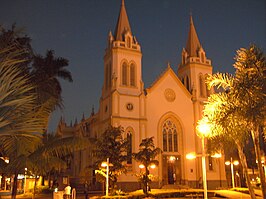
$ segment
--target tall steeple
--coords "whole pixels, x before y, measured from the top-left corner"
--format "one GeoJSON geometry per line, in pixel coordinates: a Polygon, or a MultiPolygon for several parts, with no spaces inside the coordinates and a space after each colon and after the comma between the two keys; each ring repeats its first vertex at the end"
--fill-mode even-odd
{"type": "Polygon", "coordinates": [[[206,94],[205,90],[206,86],[202,84],[205,83],[204,79],[207,74],[211,74],[212,72],[211,60],[206,57],[206,54],[201,44],[197,35],[195,27],[193,22],[192,15],[190,15],[190,25],[187,43],[185,48],[183,48],[182,53],[182,60],[180,66],[179,64],[178,73],[179,77],[187,89],[189,91],[193,93],[194,89],[201,92],[196,92],[199,93],[203,93],[203,91],[203,89],[206,94]],[[198,81],[202,82],[204,83],[198,83],[200,82],[198,81]],[[200,81],[199,79],[200,76],[200,81]]]}
{"type": "Polygon", "coordinates": [[[198,38],[194,25],[192,15],[191,13],[190,18],[190,26],[188,38],[186,46],[186,50],[188,54],[188,56],[193,57],[197,57],[198,55],[198,51],[201,47],[201,45],[198,38]]]}
{"type": "Polygon", "coordinates": [[[104,80],[102,90],[102,94],[100,104],[100,117],[108,123],[109,122],[113,121],[114,116],[129,117],[125,115],[121,115],[120,111],[125,111],[122,113],[128,113],[129,110],[126,108],[129,102],[129,107],[133,107],[131,105],[135,107],[140,107],[136,101],[136,97],[143,96],[144,85],[142,79],[142,58],[141,47],[136,38],[132,33],[127,14],[124,0],[121,0],[120,12],[118,16],[116,27],[114,31],[114,36],[110,31],[107,39],[107,48],[105,49],[104,62],[104,80]]]}
{"type": "Polygon", "coordinates": [[[124,0],[121,1],[121,6],[119,15],[115,31],[114,36],[115,36],[115,40],[123,41],[123,35],[127,32],[131,33],[132,34],[126,10],[124,0]]]}

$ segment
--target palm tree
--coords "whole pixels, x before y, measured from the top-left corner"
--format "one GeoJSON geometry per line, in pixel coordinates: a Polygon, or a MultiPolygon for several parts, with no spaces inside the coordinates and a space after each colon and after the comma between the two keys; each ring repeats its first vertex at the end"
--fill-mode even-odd
{"type": "Polygon", "coordinates": [[[68,60],[64,58],[59,57],[59,58],[54,57],[54,51],[50,50],[48,50],[45,57],[44,57],[40,55],[35,55],[33,59],[32,69],[31,73],[33,78],[33,82],[37,84],[37,94],[38,92],[40,102],[42,103],[48,100],[54,100],[52,101],[55,102],[53,109],[57,107],[63,108],[62,107],[62,96],[61,98],[62,89],[61,85],[58,79],[59,78],[61,78],[70,82],[73,82],[71,74],[67,69],[66,71],[65,67],[68,66],[68,60]]]}
{"type": "Polygon", "coordinates": [[[157,147],[157,149],[155,146],[153,141],[153,137],[151,137],[149,138],[143,139],[139,146],[139,152],[137,153],[133,153],[133,157],[134,159],[142,164],[143,164],[144,168],[145,168],[145,172],[141,177],[141,179],[140,179],[143,184],[143,190],[144,194],[147,194],[148,192],[148,184],[151,180],[149,176],[149,166],[153,165],[157,165],[159,164],[158,160],[155,159],[157,155],[158,155],[161,153],[161,149],[157,147]]]}
{"type": "MultiPolygon", "coordinates": [[[[9,157],[13,161],[25,152],[31,151],[37,143],[41,142],[41,133],[46,122],[47,124],[48,118],[43,113],[37,116],[33,110],[36,108],[36,102],[37,96],[35,92],[35,86],[31,83],[29,75],[25,72],[24,68],[18,67],[28,59],[20,59],[25,52],[25,49],[17,47],[16,42],[15,44],[0,49],[0,107],[1,105],[0,114],[0,139],[1,147],[0,145],[2,155],[9,157]]],[[[15,182],[12,194],[12,198],[15,198],[16,192],[16,184],[15,182]]],[[[14,172],[16,180],[19,169],[14,172]]]]}
{"type": "MultiPolygon", "coordinates": [[[[49,134],[51,135],[44,135],[42,143],[27,157],[26,162],[26,166],[35,176],[39,175],[46,176],[49,172],[54,171],[58,171],[66,169],[67,165],[63,158],[64,157],[71,154],[75,151],[84,149],[89,145],[88,140],[77,136],[71,137],[61,137],[49,134]]],[[[35,195],[36,183],[36,177],[35,179],[33,199],[35,195]]]]}
{"type": "MultiPolygon", "coordinates": [[[[265,89],[265,63],[265,55],[256,46],[251,46],[247,49],[241,49],[237,52],[236,61],[234,65],[236,69],[236,73],[235,76],[227,74],[222,74],[218,73],[210,76],[207,80],[209,87],[215,86],[219,89],[222,88],[226,92],[214,94],[210,96],[204,110],[204,116],[202,120],[205,120],[212,124],[212,136],[226,135],[227,138],[234,140],[235,143],[238,149],[240,160],[244,160],[242,163],[243,168],[247,168],[245,157],[243,151],[244,141],[251,130],[251,132],[253,139],[258,162],[259,170],[262,170],[260,159],[260,151],[258,139],[259,139],[259,131],[260,126],[264,126],[265,116],[265,89]]],[[[245,173],[247,182],[252,198],[255,198],[255,194],[250,184],[247,173],[245,173]]],[[[261,174],[262,187],[262,191],[265,199],[265,181],[264,174],[261,174]]]]}
{"type": "Polygon", "coordinates": [[[0,107],[0,144],[1,154],[9,158],[10,160],[7,170],[15,176],[14,181],[14,186],[12,190],[12,198],[16,198],[17,184],[16,182],[18,173],[23,172],[25,167],[25,163],[30,154],[34,152],[42,144],[42,135],[46,130],[49,117],[53,110],[58,106],[62,107],[62,101],[61,94],[62,90],[59,82],[56,77],[62,77],[72,82],[71,73],[63,68],[69,63],[66,59],[60,58],[54,58],[53,51],[48,51],[45,59],[40,56],[35,56],[32,71],[28,65],[31,61],[32,56],[30,44],[30,39],[27,37],[17,37],[13,26],[11,31],[7,31],[1,28],[0,41],[0,107]]]}

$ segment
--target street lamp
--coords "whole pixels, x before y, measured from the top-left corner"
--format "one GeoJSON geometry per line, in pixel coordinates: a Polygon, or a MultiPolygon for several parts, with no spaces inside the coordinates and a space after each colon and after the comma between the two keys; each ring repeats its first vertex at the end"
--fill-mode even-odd
{"type": "Polygon", "coordinates": [[[203,119],[199,121],[197,127],[196,126],[197,131],[197,135],[201,138],[202,143],[202,175],[203,181],[204,195],[204,199],[207,199],[207,185],[206,168],[206,160],[205,143],[205,136],[206,138],[209,134],[211,129],[210,124],[207,122],[208,121],[203,119]]]}
{"type": "MultiPolygon", "coordinates": [[[[145,173],[146,185],[147,193],[149,190],[148,180],[149,176],[148,178],[149,173],[149,169],[147,168],[155,169],[156,167],[156,165],[152,163],[153,164],[151,164],[147,166],[143,164],[140,164],[139,167],[141,169],[145,169],[145,173]]],[[[145,186],[145,183],[144,184],[145,186]]]]}
{"type": "Polygon", "coordinates": [[[239,161],[235,160],[233,161],[231,156],[230,161],[226,161],[225,163],[227,166],[231,165],[231,172],[232,184],[232,188],[235,188],[234,171],[233,165],[234,166],[235,164],[235,166],[239,165],[239,161]]]}
{"type": "Polygon", "coordinates": [[[101,166],[104,167],[106,167],[106,196],[110,195],[109,194],[109,167],[113,165],[109,163],[109,158],[107,158],[107,162],[102,162],[101,166]]]}

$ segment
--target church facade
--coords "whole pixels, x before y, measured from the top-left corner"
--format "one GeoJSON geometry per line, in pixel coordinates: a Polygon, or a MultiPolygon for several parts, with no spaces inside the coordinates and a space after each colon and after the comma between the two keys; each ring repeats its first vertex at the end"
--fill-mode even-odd
{"type": "MultiPolygon", "coordinates": [[[[205,83],[205,79],[207,75],[212,73],[212,69],[211,60],[207,58],[204,50],[201,45],[196,32],[193,21],[192,16],[190,16],[190,27],[186,46],[182,52],[182,60],[176,71],[168,64],[165,70],[154,82],[151,86],[145,88],[142,77],[142,55],[141,46],[138,42],[131,29],[126,10],[124,1],[122,0],[120,11],[116,27],[114,33],[110,32],[108,36],[108,41],[104,56],[104,79],[98,112],[93,112],[89,118],[83,117],[80,122],[75,122],[74,126],[69,126],[61,119],[57,129],[57,134],[64,136],[79,135],[86,137],[98,137],[109,126],[123,126],[126,135],[131,137],[132,152],[138,152],[140,142],[145,138],[154,137],[154,142],[157,147],[161,148],[163,152],[158,156],[159,164],[155,169],[151,169],[151,173],[156,177],[154,187],[161,187],[167,185],[186,185],[196,188],[201,184],[202,176],[201,158],[199,157],[193,160],[186,159],[186,154],[191,152],[202,153],[201,146],[201,140],[197,135],[196,128],[197,122],[201,117],[204,104],[211,91],[207,90],[205,83]]],[[[88,165],[93,158],[90,150],[79,152],[74,154],[69,171],[70,177],[89,180],[91,184],[95,183],[95,176],[93,171],[88,169],[88,165]]],[[[209,156],[206,158],[208,186],[213,188],[223,186],[226,179],[225,175],[224,158],[216,159],[209,156]]],[[[128,168],[128,173],[120,176],[118,180],[122,188],[130,183],[132,188],[139,188],[135,174],[140,172],[139,164],[133,159],[128,168]]]]}

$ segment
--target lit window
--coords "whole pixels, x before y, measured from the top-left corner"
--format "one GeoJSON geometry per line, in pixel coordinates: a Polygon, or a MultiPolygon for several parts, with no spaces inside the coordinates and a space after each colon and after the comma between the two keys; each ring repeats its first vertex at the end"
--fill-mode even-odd
{"type": "Polygon", "coordinates": [[[176,125],[171,119],[167,119],[163,124],[163,130],[162,128],[163,138],[163,151],[170,152],[178,152],[178,138],[176,125]]]}

